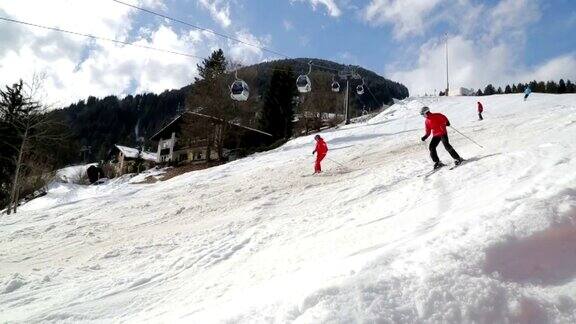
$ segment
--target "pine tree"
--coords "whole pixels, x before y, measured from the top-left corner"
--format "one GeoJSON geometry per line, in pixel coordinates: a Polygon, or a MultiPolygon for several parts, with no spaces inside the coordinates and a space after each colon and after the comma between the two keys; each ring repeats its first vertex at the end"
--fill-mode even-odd
{"type": "Polygon", "coordinates": [[[525,91],[526,87],[526,85],[522,83],[518,83],[517,87],[518,93],[523,93],[525,91]]]}
{"type": "Polygon", "coordinates": [[[557,93],[561,94],[566,93],[567,89],[565,81],[562,79],[560,79],[558,86],[557,93]]]}
{"type": "Polygon", "coordinates": [[[509,94],[512,93],[512,88],[508,85],[506,85],[504,92],[505,94],[509,94]]]}
{"type": "Polygon", "coordinates": [[[196,81],[201,80],[209,80],[213,79],[226,72],[227,61],[221,48],[212,52],[209,58],[203,60],[201,65],[197,63],[197,67],[200,78],[196,78],[196,81]]]}
{"type": "Polygon", "coordinates": [[[539,81],[536,86],[531,90],[535,91],[533,92],[546,93],[546,83],[543,81],[539,81]]]}
{"type": "Polygon", "coordinates": [[[512,93],[517,93],[519,92],[517,86],[514,84],[513,83],[512,89],[512,93]]]}
{"type": "Polygon", "coordinates": [[[503,94],[503,91],[501,87],[499,87],[497,91],[497,94],[503,94]]]}
{"type": "Polygon", "coordinates": [[[566,93],[575,93],[576,91],[576,86],[569,80],[567,80],[566,85],[566,93]]]}
{"type": "Polygon", "coordinates": [[[496,93],[496,91],[493,85],[492,84],[488,84],[485,89],[484,91],[484,95],[492,95],[496,93]]]}
{"type": "Polygon", "coordinates": [[[553,81],[547,81],[545,87],[545,92],[548,93],[556,94],[558,91],[558,85],[553,81]]]}
{"type": "Polygon", "coordinates": [[[476,96],[483,96],[483,93],[481,89],[478,89],[476,93],[476,96]]]}
{"type": "Polygon", "coordinates": [[[273,135],[275,139],[287,139],[291,137],[293,128],[293,124],[295,103],[294,99],[297,95],[297,90],[295,84],[296,80],[289,66],[277,66],[272,75],[269,86],[264,95],[262,113],[260,120],[260,125],[263,130],[273,135]]]}
{"type": "Polygon", "coordinates": [[[193,116],[185,116],[184,120],[186,136],[194,137],[198,136],[198,132],[205,133],[204,137],[207,141],[205,157],[212,157],[212,148],[214,148],[219,160],[223,159],[224,147],[224,142],[229,134],[230,128],[228,122],[232,121],[238,116],[238,112],[235,108],[233,100],[230,99],[229,88],[229,84],[230,80],[226,76],[227,61],[221,49],[215,51],[197,67],[201,78],[197,78],[196,82],[192,88],[186,99],[186,105],[189,111],[194,111],[200,109],[202,114],[211,116],[221,121],[203,125],[198,124],[193,116]]]}
{"type": "Polygon", "coordinates": [[[18,138],[18,133],[13,121],[18,114],[18,108],[24,104],[24,97],[21,90],[23,86],[22,82],[15,84],[11,87],[6,87],[6,91],[0,90],[0,209],[7,205],[11,198],[10,188],[12,184],[11,179],[13,176],[16,163],[14,158],[17,156],[18,138]]]}

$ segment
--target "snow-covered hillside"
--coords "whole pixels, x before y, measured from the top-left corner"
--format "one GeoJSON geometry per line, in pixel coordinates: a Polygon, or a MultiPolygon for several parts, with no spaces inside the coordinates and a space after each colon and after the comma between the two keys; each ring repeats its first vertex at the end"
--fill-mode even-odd
{"type": "MultiPolygon", "coordinates": [[[[22,207],[19,214],[0,217],[0,321],[30,322],[55,320],[107,322],[268,323],[424,323],[576,322],[576,95],[533,95],[524,103],[520,94],[483,97],[434,98],[398,103],[372,120],[323,133],[330,148],[323,175],[313,176],[313,136],[298,138],[278,149],[207,170],[186,174],[165,182],[139,184],[118,180],[99,187],[61,188],[22,207]],[[423,119],[418,113],[423,103],[448,116],[452,125],[484,146],[484,150],[452,131],[450,135],[454,147],[469,162],[453,170],[446,168],[427,177],[421,176],[432,168],[426,145],[421,142],[423,119]],[[485,121],[476,121],[476,99],[483,101],[485,121]]],[[[452,162],[441,146],[438,153],[445,162],[452,162]]]]}

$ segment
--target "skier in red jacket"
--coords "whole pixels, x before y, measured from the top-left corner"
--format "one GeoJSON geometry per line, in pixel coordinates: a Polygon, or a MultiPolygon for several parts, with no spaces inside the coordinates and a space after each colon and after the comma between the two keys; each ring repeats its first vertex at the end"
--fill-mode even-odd
{"type": "Polygon", "coordinates": [[[431,113],[429,107],[423,107],[420,114],[426,118],[425,123],[426,134],[420,140],[425,141],[432,132],[432,139],[429,145],[430,155],[434,163],[434,170],[445,165],[439,160],[436,149],[440,142],[442,142],[445,148],[455,161],[455,165],[459,165],[463,160],[449,143],[448,135],[446,127],[451,124],[445,115],[438,113],[431,113]]]}
{"type": "Polygon", "coordinates": [[[317,135],[314,137],[316,141],[316,146],[312,154],[316,154],[315,171],[315,173],[320,173],[321,171],[321,162],[324,158],[328,152],[328,148],[326,143],[320,135],[317,135]]]}
{"type": "Polygon", "coordinates": [[[483,110],[483,105],[479,102],[477,102],[478,108],[477,107],[478,111],[479,120],[483,120],[482,114],[483,110]]]}

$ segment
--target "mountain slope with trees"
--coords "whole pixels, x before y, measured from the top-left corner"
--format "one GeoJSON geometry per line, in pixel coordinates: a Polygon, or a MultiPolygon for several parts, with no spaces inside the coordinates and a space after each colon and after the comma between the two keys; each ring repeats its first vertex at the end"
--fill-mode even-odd
{"type": "MultiPolygon", "coordinates": [[[[179,89],[167,91],[160,94],[148,93],[128,96],[122,99],[115,96],[100,98],[90,97],[51,113],[58,119],[64,121],[70,129],[68,153],[77,157],[74,161],[62,161],[63,164],[78,162],[84,158],[91,161],[104,159],[110,147],[117,143],[129,146],[136,146],[140,137],[148,148],[153,148],[153,144],[148,140],[151,135],[178,114],[187,108],[196,109],[203,104],[201,98],[190,98],[199,94],[194,92],[196,85],[203,86],[198,78],[194,84],[179,89]]],[[[234,109],[243,114],[239,121],[253,127],[259,127],[262,123],[264,97],[269,87],[275,67],[280,66],[291,69],[294,77],[308,71],[308,63],[311,59],[315,64],[335,70],[344,69],[345,65],[323,60],[304,58],[266,62],[238,69],[238,77],[244,79],[251,87],[250,101],[240,103],[232,101],[228,95],[228,87],[234,80],[234,74],[230,72],[230,64],[223,58],[220,63],[226,63],[227,72],[222,75],[218,85],[218,92],[214,88],[211,93],[217,92],[222,100],[214,100],[222,106],[234,109]]],[[[360,114],[362,110],[379,108],[384,104],[391,103],[393,98],[401,99],[407,97],[409,93],[406,87],[399,83],[388,80],[368,70],[357,68],[358,73],[364,77],[366,85],[370,91],[362,96],[351,95],[350,103],[352,115],[360,114]]],[[[313,86],[312,92],[304,96],[302,108],[313,105],[316,110],[330,112],[343,112],[343,90],[336,94],[329,91],[334,71],[314,68],[311,75],[313,86]]],[[[206,68],[211,62],[206,60],[199,67],[200,72],[206,68]]],[[[355,79],[351,86],[355,87],[362,82],[355,79]]],[[[226,115],[227,119],[234,120],[234,116],[226,115]]]]}

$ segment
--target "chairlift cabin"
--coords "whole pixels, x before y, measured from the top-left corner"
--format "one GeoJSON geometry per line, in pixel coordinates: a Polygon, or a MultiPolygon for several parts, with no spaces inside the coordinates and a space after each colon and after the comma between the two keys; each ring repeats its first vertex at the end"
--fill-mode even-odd
{"type": "Polygon", "coordinates": [[[334,81],[331,86],[332,91],[335,92],[339,92],[340,90],[340,86],[338,82],[334,81]]]}
{"type": "Polygon", "coordinates": [[[230,88],[230,95],[233,100],[240,101],[247,101],[249,96],[249,88],[246,82],[242,80],[237,80],[235,81],[234,81],[230,88]]]}
{"type": "Polygon", "coordinates": [[[307,93],[311,91],[311,81],[308,75],[300,75],[297,79],[296,84],[299,92],[302,93],[307,93]]]}
{"type": "Polygon", "coordinates": [[[363,85],[358,85],[356,89],[357,94],[360,95],[364,94],[364,89],[363,85]]]}

